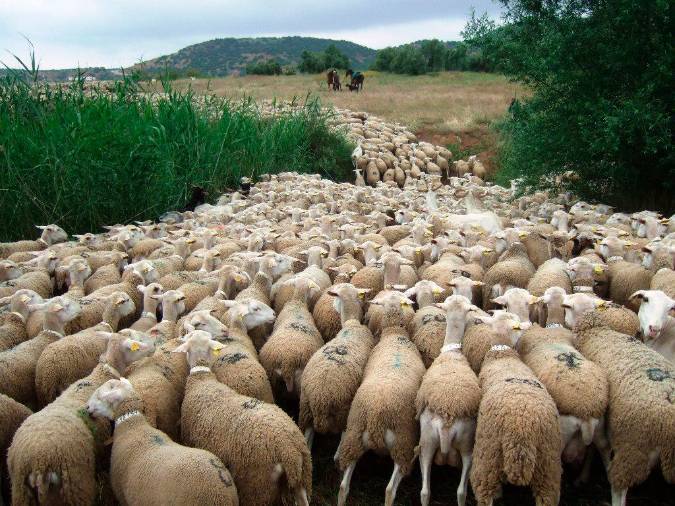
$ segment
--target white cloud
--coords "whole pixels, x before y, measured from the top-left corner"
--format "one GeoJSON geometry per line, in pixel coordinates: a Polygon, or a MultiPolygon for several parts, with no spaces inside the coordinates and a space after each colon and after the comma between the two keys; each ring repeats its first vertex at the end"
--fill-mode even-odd
{"type": "MultiPolygon", "coordinates": [[[[28,45],[21,35],[28,37],[35,46],[43,68],[61,68],[79,65],[116,67],[130,65],[141,58],[148,59],[173,52],[187,45],[219,37],[238,37],[268,35],[310,35],[351,40],[375,48],[427,38],[457,39],[473,5],[479,11],[500,12],[498,7],[492,0],[339,0],[333,3],[310,0],[291,0],[283,2],[268,0],[190,0],[40,0],[0,0],[0,50],[8,50],[22,57],[27,56],[28,45]]],[[[12,57],[5,52],[0,59],[8,63],[12,57]]]]}

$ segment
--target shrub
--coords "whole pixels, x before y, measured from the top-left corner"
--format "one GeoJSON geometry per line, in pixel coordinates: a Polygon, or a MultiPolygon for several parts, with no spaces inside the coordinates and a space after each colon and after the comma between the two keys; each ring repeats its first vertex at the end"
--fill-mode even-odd
{"type": "Polygon", "coordinates": [[[257,75],[280,75],[282,72],[282,66],[275,60],[268,60],[252,62],[246,65],[246,74],[257,75]]]}
{"type": "Polygon", "coordinates": [[[530,86],[533,92],[531,99],[514,104],[499,128],[503,135],[500,157],[502,170],[498,178],[504,181],[521,176],[532,188],[553,186],[553,175],[573,170],[581,177],[570,188],[583,198],[601,200],[625,210],[648,208],[670,213],[675,209],[675,160],[673,154],[673,109],[672,4],[664,0],[593,2],[574,0],[549,0],[542,2],[519,0],[501,0],[505,6],[507,23],[499,28],[485,18],[471,19],[465,35],[483,48],[485,55],[510,77],[530,86]]]}
{"type": "Polygon", "coordinates": [[[236,103],[212,96],[199,97],[166,89],[166,94],[146,94],[130,79],[118,82],[107,89],[96,87],[86,90],[81,79],[69,86],[54,86],[28,82],[22,75],[12,74],[0,81],[0,205],[3,215],[0,221],[0,240],[9,240],[35,236],[35,224],[58,223],[70,233],[95,231],[103,225],[134,220],[155,219],[166,210],[181,209],[189,198],[193,186],[203,187],[214,200],[220,192],[237,186],[240,177],[279,171],[319,172],[336,179],[346,179],[351,175],[350,146],[344,137],[329,129],[326,115],[315,101],[307,101],[294,113],[280,113],[270,118],[263,117],[251,99],[236,103]]]}

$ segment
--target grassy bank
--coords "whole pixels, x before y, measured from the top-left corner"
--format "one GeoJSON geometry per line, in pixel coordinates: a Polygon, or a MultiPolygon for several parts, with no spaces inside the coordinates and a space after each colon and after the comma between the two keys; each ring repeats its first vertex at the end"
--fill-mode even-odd
{"type": "Polygon", "coordinates": [[[208,97],[195,101],[191,91],[144,94],[129,80],[85,91],[82,82],[56,87],[28,82],[24,76],[10,76],[0,81],[0,206],[3,218],[0,222],[0,241],[35,236],[34,225],[56,222],[72,233],[97,230],[103,225],[134,220],[155,219],[166,210],[181,209],[190,197],[193,185],[203,187],[213,199],[222,190],[235,186],[241,176],[290,170],[321,173],[339,180],[350,176],[350,147],[345,139],[330,131],[317,101],[308,101],[296,112],[262,119],[253,101],[244,99],[234,101],[223,97],[208,97]]]}
{"type": "MultiPolygon", "coordinates": [[[[469,72],[446,72],[417,76],[411,76],[371,71],[367,71],[363,93],[352,93],[345,88],[340,92],[328,92],[325,75],[265,76],[231,76],[209,80],[203,79],[178,81],[173,84],[179,89],[192,89],[198,93],[208,92],[238,100],[245,95],[260,99],[287,99],[308,94],[321,99],[322,103],[352,110],[369,112],[390,121],[400,122],[410,128],[421,139],[439,145],[449,146],[453,153],[465,155],[478,154],[492,172],[495,168],[493,160],[498,138],[489,127],[493,122],[502,118],[514,96],[522,98],[527,92],[525,87],[511,83],[503,76],[496,74],[469,72]]],[[[344,76],[340,75],[341,81],[345,82],[344,76]]]]}

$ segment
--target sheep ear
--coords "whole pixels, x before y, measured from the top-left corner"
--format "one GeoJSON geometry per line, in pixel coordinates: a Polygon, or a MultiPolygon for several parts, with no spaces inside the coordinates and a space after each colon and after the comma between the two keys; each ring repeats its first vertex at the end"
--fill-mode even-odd
{"type": "Polygon", "coordinates": [[[64,306],[59,303],[57,303],[52,305],[51,305],[49,309],[49,312],[59,312],[63,310],[64,310],[64,306]]]}
{"type": "Polygon", "coordinates": [[[492,302],[498,304],[503,305],[507,305],[507,301],[505,297],[504,296],[500,296],[493,299],[492,298],[492,302]]]}
{"type": "Polygon", "coordinates": [[[144,294],[146,290],[146,286],[142,285],[137,285],[137,290],[138,288],[139,292],[144,294]]]}
{"type": "Polygon", "coordinates": [[[481,287],[484,286],[484,283],[480,281],[473,281],[472,279],[472,285],[477,287],[481,287]]]}
{"type": "Polygon", "coordinates": [[[645,298],[645,290],[641,290],[634,292],[629,298],[629,300],[636,300],[634,299],[644,300],[645,298]]]}
{"type": "Polygon", "coordinates": [[[415,296],[416,294],[416,290],[415,286],[404,291],[404,295],[409,298],[415,296]]]}
{"type": "Polygon", "coordinates": [[[114,333],[113,332],[97,331],[96,334],[97,336],[105,339],[108,340],[111,338],[114,333]]]}

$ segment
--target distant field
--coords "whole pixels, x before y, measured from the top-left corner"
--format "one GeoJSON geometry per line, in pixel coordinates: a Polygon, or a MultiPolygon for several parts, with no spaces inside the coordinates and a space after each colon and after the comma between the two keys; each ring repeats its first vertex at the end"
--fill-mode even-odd
{"type": "Polygon", "coordinates": [[[496,141],[488,130],[489,124],[504,114],[514,96],[521,97],[525,90],[500,75],[469,72],[444,72],[433,75],[417,76],[405,76],[368,71],[366,77],[363,92],[356,94],[345,89],[336,93],[327,91],[324,75],[270,76],[251,76],[218,78],[210,80],[178,81],[176,86],[183,88],[189,85],[197,92],[210,91],[218,95],[236,99],[246,96],[262,99],[304,97],[308,94],[319,96],[324,103],[329,103],[338,107],[366,111],[389,120],[400,122],[408,126],[423,139],[441,145],[459,146],[463,152],[481,154],[491,159],[496,141]]]}

